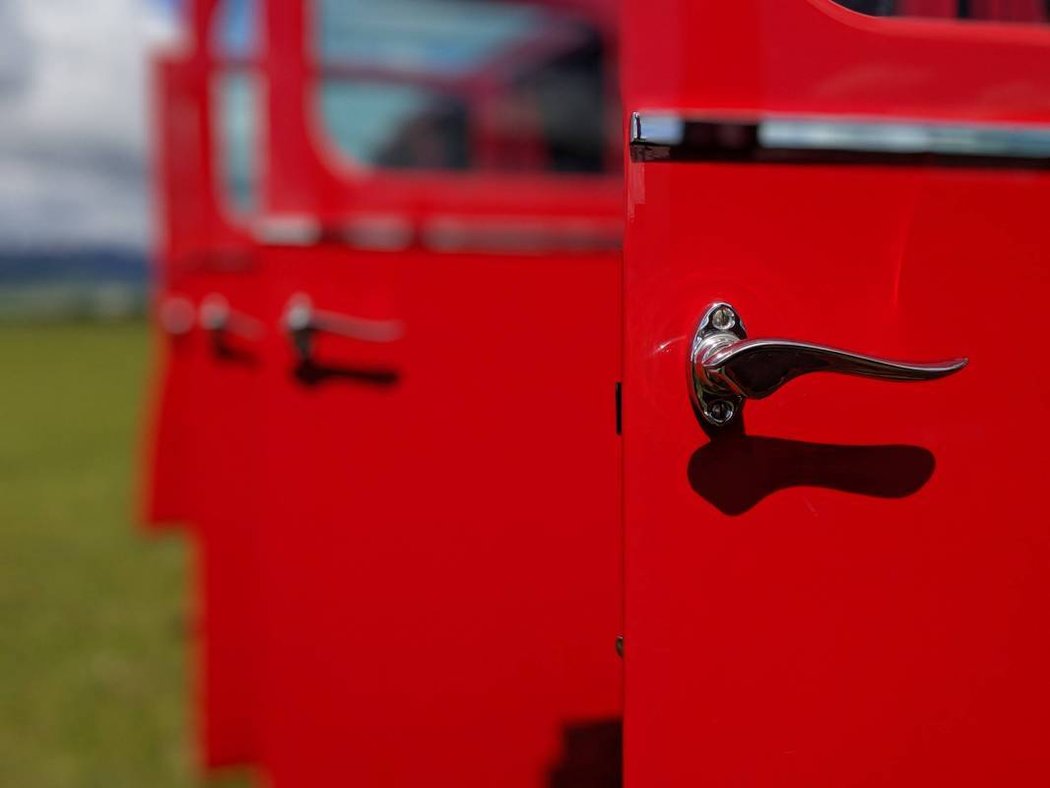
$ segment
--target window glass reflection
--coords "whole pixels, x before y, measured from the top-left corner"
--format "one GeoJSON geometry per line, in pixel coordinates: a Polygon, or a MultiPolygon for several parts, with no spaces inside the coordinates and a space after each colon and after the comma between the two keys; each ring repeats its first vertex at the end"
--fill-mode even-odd
{"type": "Polygon", "coordinates": [[[320,116],[328,137],[341,153],[359,165],[395,168],[596,173],[614,169],[617,161],[608,141],[615,139],[616,111],[610,104],[610,83],[607,76],[614,68],[595,20],[565,6],[493,0],[317,0],[315,19],[315,51],[322,73],[319,89],[320,116]]]}
{"type": "Polygon", "coordinates": [[[260,48],[259,11],[256,0],[224,0],[217,6],[215,23],[212,28],[212,50],[217,56],[234,59],[245,59],[257,56],[260,48]]]}
{"type": "Polygon", "coordinates": [[[858,12],[878,16],[905,16],[1001,22],[1046,23],[1050,18],[1050,0],[835,0],[840,4],[858,12]]]}
{"type": "Polygon", "coordinates": [[[255,74],[244,72],[229,72],[219,75],[213,84],[214,123],[216,136],[217,171],[221,196],[226,206],[237,214],[249,214],[259,209],[260,171],[258,136],[259,132],[259,116],[262,103],[260,79],[255,74]]]}

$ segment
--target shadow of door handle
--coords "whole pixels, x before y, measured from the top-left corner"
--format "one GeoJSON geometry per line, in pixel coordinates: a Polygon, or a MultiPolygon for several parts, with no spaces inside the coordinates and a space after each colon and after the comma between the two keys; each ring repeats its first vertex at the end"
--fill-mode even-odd
{"type": "Polygon", "coordinates": [[[254,363],[258,360],[251,346],[263,339],[266,333],[263,322],[250,315],[232,309],[225,297],[217,293],[206,295],[199,306],[199,322],[202,329],[209,335],[213,351],[218,358],[230,361],[254,363]]]}
{"type": "Polygon", "coordinates": [[[922,446],[904,445],[833,445],[738,434],[706,442],[691,457],[687,471],[689,482],[694,491],[725,514],[732,516],[744,514],[766,498],[782,490],[795,487],[812,487],[865,496],[889,499],[904,498],[920,490],[933,475],[936,464],[934,454],[922,446]]]}
{"type": "Polygon", "coordinates": [[[909,363],[877,358],[817,344],[784,339],[748,339],[742,320],[734,308],[727,303],[718,302],[708,307],[697,328],[690,355],[691,395],[701,418],[714,427],[724,427],[738,418],[746,399],[761,399],[772,394],[789,381],[804,374],[827,372],[895,381],[927,381],[951,375],[963,369],[969,363],[965,358],[929,363],[909,363]]]}

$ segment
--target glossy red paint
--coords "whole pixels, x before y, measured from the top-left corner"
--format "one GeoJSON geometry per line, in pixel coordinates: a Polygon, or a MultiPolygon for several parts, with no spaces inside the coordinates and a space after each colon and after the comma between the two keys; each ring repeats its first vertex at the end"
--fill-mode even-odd
{"type": "Polygon", "coordinates": [[[152,307],[155,336],[155,358],[153,406],[147,426],[141,520],[147,527],[158,529],[182,523],[190,516],[192,492],[192,409],[190,402],[194,376],[184,374],[194,353],[192,329],[196,322],[195,305],[188,296],[179,264],[188,249],[193,247],[194,221],[207,211],[196,199],[207,189],[207,172],[191,168],[180,170],[179,161],[203,162],[201,126],[190,119],[196,116],[184,110],[189,106],[195,113],[201,97],[195,96],[189,70],[174,59],[159,58],[153,68],[154,124],[156,184],[154,188],[155,226],[162,228],[155,246],[154,271],[155,292],[152,307]]]}
{"type": "Polygon", "coordinates": [[[201,394],[194,409],[202,433],[194,470],[198,480],[200,505],[195,516],[198,572],[198,614],[201,626],[198,650],[199,733],[206,766],[215,767],[253,763],[258,759],[258,711],[261,682],[261,615],[257,531],[265,513],[257,487],[261,472],[262,434],[258,424],[262,414],[263,345],[267,328],[261,312],[261,282],[255,271],[208,276],[208,290],[200,303],[221,296],[242,324],[237,331],[208,332],[198,376],[201,394]]]}
{"type": "MultiPolygon", "coordinates": [[[[158,367],[155,373],[155,404],[149,421],[143,520],[152,530],[185,525],[193,542],[195,571],[192,608],[196,627],[194,693],[199,762],[208,769],[248,763],[256,759],[257,654],[259,641],[258,576],[253,530],[258,524],[261,502],[255,489],[259,476],[259,376],[264,359],[254,341],[230,335],[220,341],[200,326],[201,306],[211,296],[220,295],[233,310],[258,318],[260,330],[267,327],[259,313],[260,282],[249,236],[223,213],[215,188],[213,130],[206,54],[192,48],[160,57],[153,71],[160,235],[156,257],[155,325],[158,367]]],[[[201,3],[193,10],[202,27],[212,7],[201,3]]]]}
{"type": "MultiPolygon", "coordinates": [[[[648,162],[628,164],[628,222],[625,254],[626,786],[1047,785],[1050,781],[1050,686],[1044,668],[1050,658],[1050,515],[1040,493],[1044,475],[1041,448],[1050,437],[1050,377],[1032,358],[1050,337],[1042,312],[1048,291],[1046,207],[1050,181],[1045,171],[648,162]],[[739,308],[753,336],[789,336],[896,358],[971,357],[969,369],[946,381],[904,385],[820,375],[804,379],[746,408],[746,436],[712,442],[699,426],[690,406],[684,369],[690,340],[704,306],[722,298],[739,308]]],[[[1050,29],[861,17],[822,0],[626,0],[624,90],[626,109],[749,116],[775,113],[971,121],[1050,123],[1050,29]]]]}
{"type": "MultiPolygon", "coordinates": [[[[212,65],[207,50],[196,46],[196,41],[207,40],[207,27],[217,0],[197,0],[186,10],[190,37],[182,48],[158,55],[152,68],[154,163],[154,221],[157,231],[154,253],[154,283],[153,306],[156,358],[154,406],[147,427],[145,474],[141,518],[148,527],[160,528],[188,521],[193,510],[195,433],[192,390],[200,384],[195,374],[188,373],[194,340],[189,335],[171,333],[166,318],[173,304],[180,313],[191,291],[203,296],[201,274],[227,274],[246,269],[251,240],[223,211],[215,185],[215,150],[209,84],[212,65]]],[[[194,311],[199,304],[190,299],[188,304],[194,311]]],[[[191,329],[196,316],[190,316],[191,329]]]]}
{"type": "Polygon", "coordinates": [[[508,786],[615,784],[619,773],[620,665],[613,646],[620,622],[620,548],[615,386],[619,371],[620,179],[531,175],[394,173],[345,168],[327,148],[311,113],[288,113],[287,106],[313,107],[302,3],[269,4],[270,138],[283,140],[269,165],[269,211],[311,219],[329,240],[306,248],[263,247],[271,311],[283,309],[295,293],[306,293],[319,309],[404,323],[404,339],[376,346],[335,336],[318,336],[315,375],[295,377],[296,358],[289,345],[274,349],[266,395],[268,513],[262,538],[267,662],[264,763],[277,787],[330,784],[508,786]],[[334,240],[378,219],[402,228],[410,241],[398,251],[371,251],[334,240]],[[536,249],[498,248],[508,232],[544,242],[536,249]],[[442,251],[435,238],[467,230],[466,249],[442,251]]]}
{"type": "Polygon", "coordinates": [[[266,762],[275,785],[351,784],[404,785],[441,781],[464,785],[544,786],[561,770],[579,769],[585,785],[606,785],[587,757],[615,774],[619,732],[619,664],[613,646],[619,623],[618,462],[614,396],[618,357],[616,341],[618,272],[614,260],[601,256],[494,259],[489,255],[437,257],[430,252],[350,255],[338,248],[265,250],[277,306],[295,291],[309,292],[320,309],[404,322],[406,334],[399,343],[371,346],[338,337],[320,337],[316,350],[320,373],[309,382],[290,376],[296,360],[287,349],[266,388],[270,404],[264,419],[272,452],[263,487],[276,492],[262,537],[266,583],[268,691],[266,762]]]}
{"type": "MultiPolygon", "coordinates": [[[[166,490],[193,543],[195,569],[192,610],[196,626],[194,691],[200,762],[209,769],[252,762],[256,758],[257,661],[259,644],[258,572],[255,533],[261,514],[261,501],[256,488],[260,474],[261,339],[213,334],[196,324],[184,335],[165,338],[169,351],[164,405],[159,413],[155,476],[158,490],[166,490]]],[[[221,273],[200,271],[180,278],[179,286],[166,293],[165,300],[179,299],[191,307],[196,321],[202,304],[221,292],[239,314],[258,315],[260,278],[252,271],[221,273]]]]}
{"type": "MultiPolygon", "coordinates": [[[[194,45],[162,66],[162,182],[166,199],[160,297],[185,296],[196,306],[212,291],[260,319],[268,331],[251,349],[259,366],[218,356],[199,326],[183,338],[164,338],[163,399],[154,430],[153,499],[196,527],[203,620],[204,760],[211,765],[257,761],[276,786],[422,784],[608,786],[619,775],[620,665],[613,646],[620,627],[619,467],[615,388],[619,375],[619,250],[622,190],[619,176],[396,174],[344,168],[317,133],[302,3],[268,2],[266,56],[254,64],[216,61],[199,43],[211,41],[215,3],[201,1],[190,7],[194,45]],[[261,214],[240,227],[224,212],[216,192],[217,162],[208,84],[217,68],[256,67],[268,86],[264,196],[261,214]],[[404,322],[403,341],[375,346],[336,337],[317,337],[318,369],[301,376],[280,319],[291,296],[306,293],[318,308],[404,322]],[[367,231],[378,221],[407,230],[408,246],[395,251],[370,251],[350,242],[355,228],[367,231]],[[256,241],[289,220],[318,234],[303,247],[256,241]]],[[[579,1],[565,4],[593,14],[609,36],[615,27],[611,4],[579,1]]]]}

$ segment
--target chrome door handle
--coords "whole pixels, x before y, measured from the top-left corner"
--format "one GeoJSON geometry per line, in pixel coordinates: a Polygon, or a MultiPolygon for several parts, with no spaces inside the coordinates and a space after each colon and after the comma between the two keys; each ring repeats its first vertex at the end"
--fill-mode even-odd
{"type": "Polygon", "coordinates": [[[284,322],[290,338],[302,361],[311,363],[313,356],[313,338],[318,333],[328,333],[363,342],[386,343],[400,340],[404,334],[404,327],[400,320],[377,320],[319,310],[314,307],[309,296],[299,293],[290,299],[285,312],[284,322]]]}
{"type": "Polygon", "coordinates": [[[746,399],[760,399],[771,395],[787,382],[802,375],[817,372],[829,372],[895,381],[927,381],[951,375],[963,369],[969,361],[964,358],[928,363],[907,363],[882,359],[806,342],[783,339],[749,339],[740,316],[732,306],[723,302],[716,302],[708,307],[700,321],[693,340],[690,356],[691,395],[697,410],[705,422],[716,427],[726,426],[738,418],[746,399]]]}
{"type": "Polygon", "coordinates": [[[228,335],[233,335],[250,340],[260,339],[264,333],[263,323],[250,315],[233,310],[224,296],[216,293],[211,293],[202,300],[199,311],[199,320],[201,328],[218,338],[228,335]]]}

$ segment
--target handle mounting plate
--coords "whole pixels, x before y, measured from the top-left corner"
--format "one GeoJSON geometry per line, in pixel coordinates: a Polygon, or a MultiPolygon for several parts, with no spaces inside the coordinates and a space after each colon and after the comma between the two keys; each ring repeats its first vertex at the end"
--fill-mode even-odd
{"type": "Polygon", "coordinates": [[[719,301],[711,304],[702,315],[694,335],[689,361],[690,390],[694,408],[702,420],[716,428],[724,427],[736,419],[743,408],[744,397],[730,392],[713,392],[703,376],[703,359],[719,348],[735,342],[748,339],[746,328],[738,312],[728,303],[719,301]]]}

